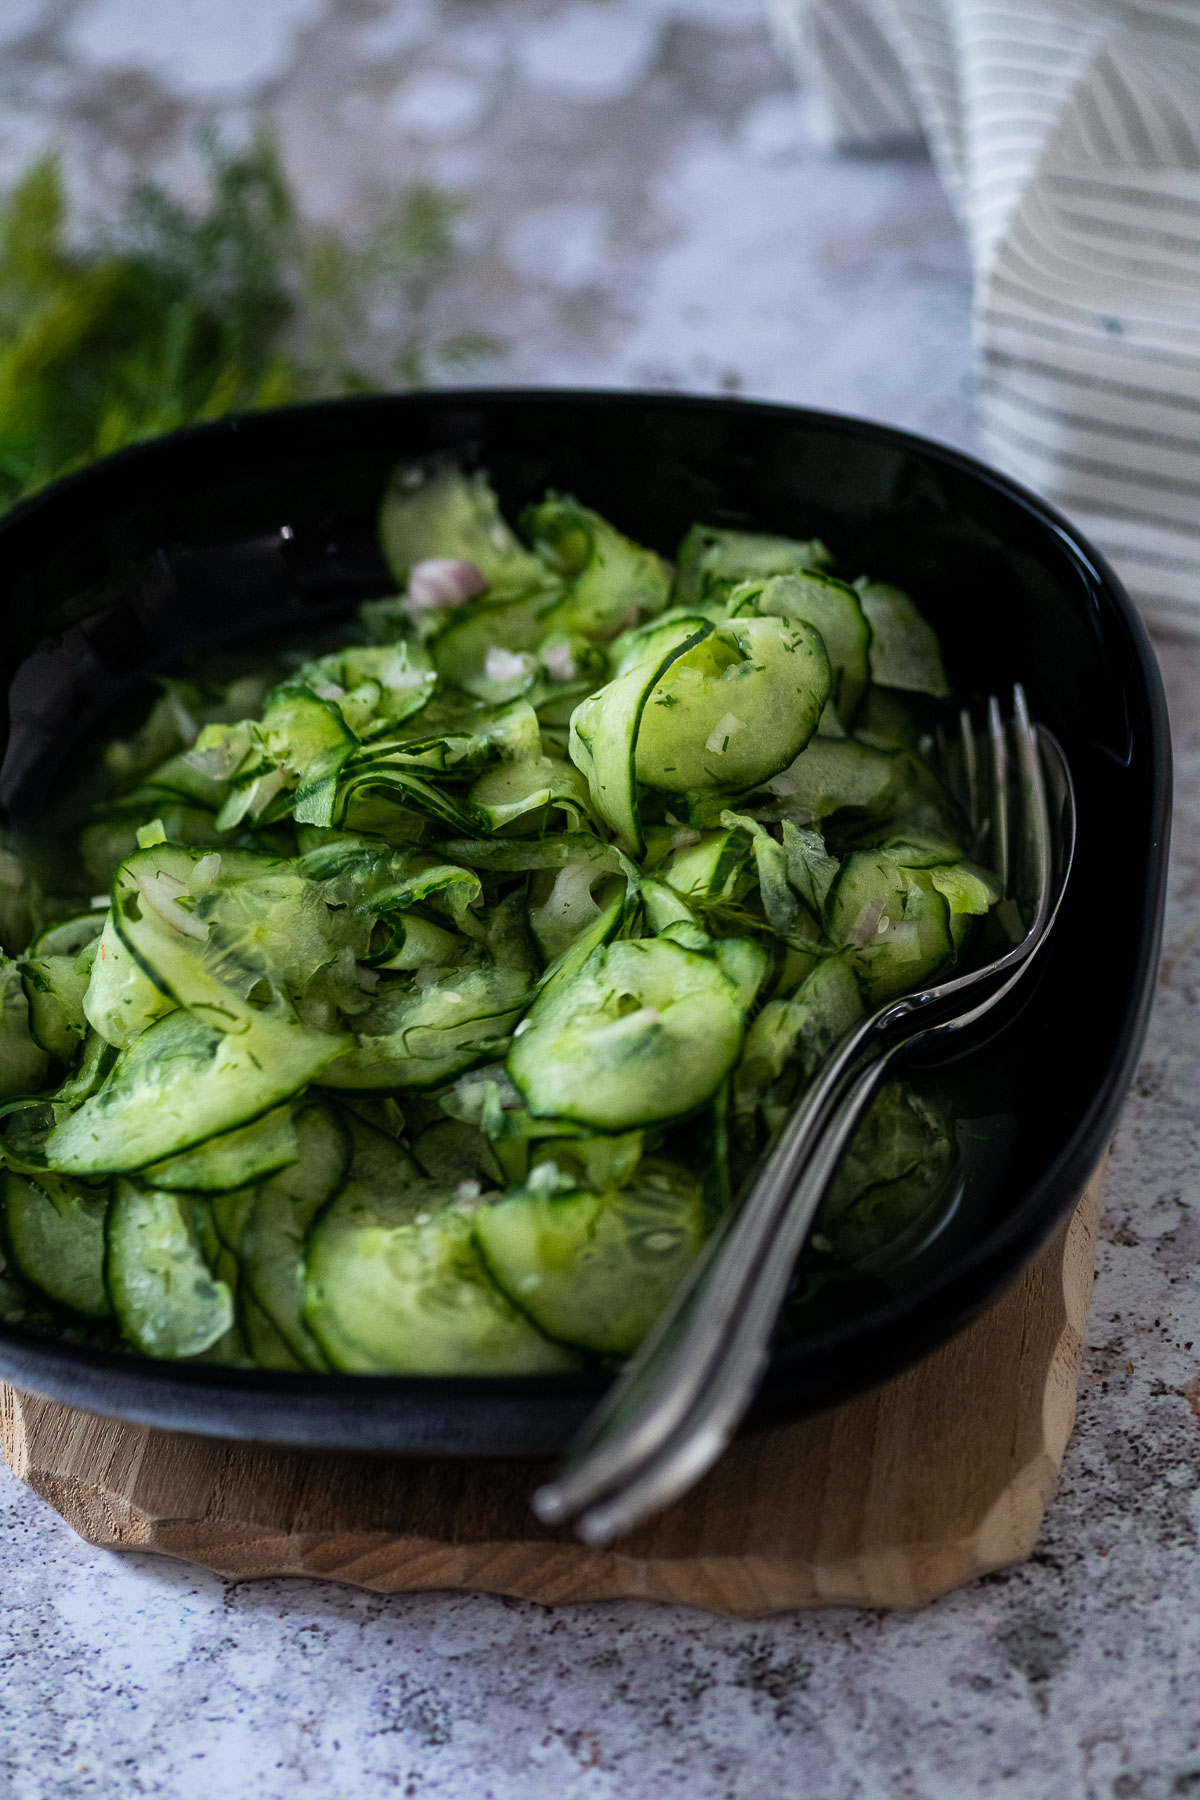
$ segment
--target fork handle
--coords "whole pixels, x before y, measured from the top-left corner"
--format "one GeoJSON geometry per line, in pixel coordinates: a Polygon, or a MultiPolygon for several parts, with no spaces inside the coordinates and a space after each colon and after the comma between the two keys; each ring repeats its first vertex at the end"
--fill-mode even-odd
{"type": "Polygon", "coordinates": [[[785,1129],[745,1207],[714,1233],[665,1316],[631,1362],[550,1483],[534,1494],[534,1510],[548,1523],[579,1515],[579,1533],[589,1542],[607,1542],[684,1492],[720,1455],[749,1403],[766,1360],[772,1330],[797,1256],[839,1158],[894,1052],[864,1022],[845,1042],[785,1129]]]}

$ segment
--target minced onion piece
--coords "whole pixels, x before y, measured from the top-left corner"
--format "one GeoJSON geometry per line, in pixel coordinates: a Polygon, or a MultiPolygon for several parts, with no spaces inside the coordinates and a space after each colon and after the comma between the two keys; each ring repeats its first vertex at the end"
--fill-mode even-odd
{"type": "Polygon", "coordinates": [[[527,678],[536,666],[535,659],[527,653],[515,652],[493,644],[487,651],[485,662],[485,671],[488,681],[506,683],[527,678]]]}
{"type": "Polygon", "coordinates": [[[542,650],[540,659],[543,667],[552,681],[567,682],[574,680],[579,672],[569,645],[565,642],[560,641],[551,643],[542,650]]]}
{"type": "Polygon", "coordinates": [[[747,722],[737,715],[727,712],[714,728],[706,741],[705,748],[708,752],[715,754],[724,754],[730,739],[745,728],[747,722]]]}
{"type": "Polygon", "coordinates": [[[201,942],[208,940],[209,926],[177,904],[178,895],[186,891],[186,885],[160,871],[154,874],[136,876],[137,890],[156,917],[164,924],[183,935],[201,942]]]}
{"type": "Polygon", "coordinates": [[[848,934],[848,942],[858,947],[863,947],[878,935],[880,922],[884,914],[885,901],[878,899],[867,902],[861,909],[848,934]]]}
{"type": "Polygon", "coordinates": [[[199,859],[193,868],[188,884],[190,890],[213,885],[219,877],[222,864],[220,852],[210,852],[199,859]]]}
{"type": "Polygon", "coordinates": [[[405,607],[411,616],[456,608],[484,590],[487,584],[484,576],[476,564],[465,559],[451,558],[431,558],[417,564],[410,570],[405,607]]]}

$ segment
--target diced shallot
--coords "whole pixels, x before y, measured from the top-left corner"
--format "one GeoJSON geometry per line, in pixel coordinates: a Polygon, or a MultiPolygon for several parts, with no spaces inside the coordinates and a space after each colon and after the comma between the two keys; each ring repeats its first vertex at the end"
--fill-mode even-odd
{"type": "Polygon", "coordinates": [[[705,748],[711,754],[724,754],[730,739],[745,728],[746,720],[732,713],[726,713],[714,728],[706,741],[705,748]]]}
{"type": "Polygon", "coordinates": [[[405,607],[411,616],[456,608],[483,590],[486,585],[485,578],[476,564],[466,559],[446,558],[431,558],[415,565],[410,572],[405,607]]]}
{"type": "Polygon", "coordinates": [[[211,852],[199,859],[193,868],[188,885],[192,891],[213,885],[220,875],[222,860],[220,853],[211,852]]]}
{"type": "Polygon", "coordinates": [[[576,664],[569,644],[563,641],[549,643],[541,652],[541,662],[551,681],[566,682],[574,680],[578,672],[576,664]]]}
{"type": "Polygon", "coordinates": [[[209,933],[207,925],[178,904],[178,894],[186,890],[185,885],[159,871],[158,873],[138,876],[136,884],[139,894],[154,915],[161,923],[185,936],[201,942],[206,941],[209,933]]]}
{"type": "Polygon", "coordinates": [[[524,680],[535,668],[534,659],[526,653],[514,652],[500,646],[492,645],[487,652],[485,662],[485,672],[488,680],[497,683],[507,683],[524,680]]]}
{"type": "Polygon", "coordinates": [[[880,922],[884,915],[885,902],[879,898],[868,902],[861,909],[848,935],[848,941],[859,948],[866,945],[879,934],[880,922]]]}

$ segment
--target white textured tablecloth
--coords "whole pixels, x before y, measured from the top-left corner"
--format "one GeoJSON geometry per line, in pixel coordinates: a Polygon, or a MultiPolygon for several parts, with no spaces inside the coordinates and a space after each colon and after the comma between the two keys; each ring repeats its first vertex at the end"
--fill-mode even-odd
{"type": "Polygon", "coordinates": [[[1113,561],[1152,626],[1200,636],[1200,0],[774,0],[779,24],[827,101],[833,140],[846,150],[885,150],[924,138],[970,242],[974,271],[979,404],[986,451],[997,464],[1065,510],[1113,561]]]}

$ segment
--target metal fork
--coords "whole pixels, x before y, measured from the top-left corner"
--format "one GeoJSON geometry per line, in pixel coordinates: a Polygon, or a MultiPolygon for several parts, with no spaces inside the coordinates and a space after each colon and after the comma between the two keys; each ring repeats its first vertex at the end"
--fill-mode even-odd
{"type": "Polygon", "coordinates": [[[1049,732],[1031,723],[1023,690],[1017,685],[1007,725],[995,696],[987,704],[983,752],[970,715],[963,712],[956,773],[981,860],[989,860],[1001,884],[1013,942],[990,961],[876,1009],[851,1030],[805,1094],[766,1159],[743,1205],[720,1223],[658,1322],[569,1451],[556,1476],[533,1495],[534,1512],[547,1524],[574,1518],[578,1535],[587,1543],[608,1543],[651,1517],[689,1489],[713,1464],[738,1428],[768,1360],[771,1335],[795,1262],[838,1160],[894,1057],[902,1050],[935,1045],[975,1026],[1017,987],[1054,924],[1073,856],[1075,819],[1072,780],[1061,750],[1049,732]]]}

